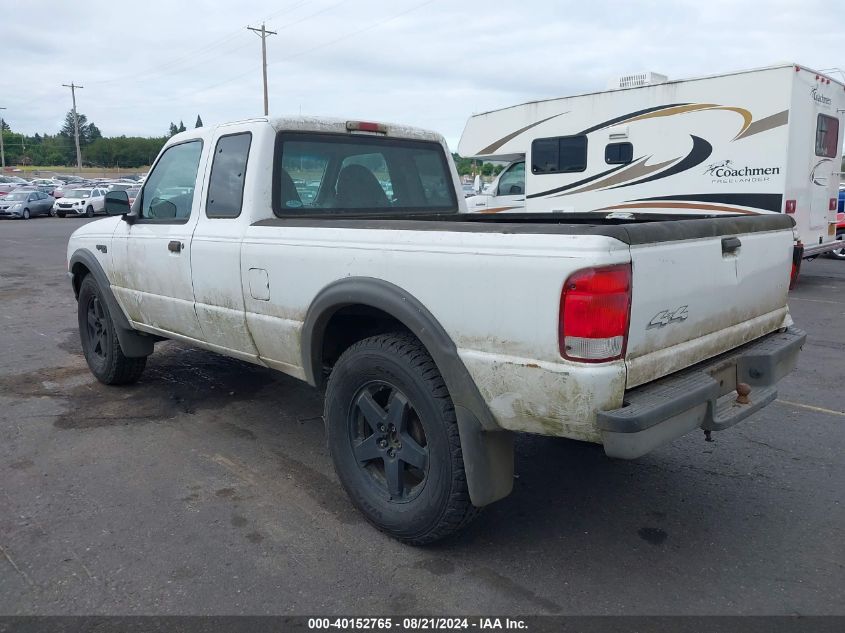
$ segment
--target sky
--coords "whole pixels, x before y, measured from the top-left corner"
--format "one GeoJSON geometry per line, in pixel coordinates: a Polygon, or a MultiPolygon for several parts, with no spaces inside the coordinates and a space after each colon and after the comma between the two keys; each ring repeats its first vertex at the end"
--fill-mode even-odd
{"type": "Polygon", "coordinates": [[[77,92],[77,108],[107,136],[164,136],[171,121],[193,127],[198,114],[206,125],[263,114],[260,37],[245,28],[265,23],[277,34],[267,38],[270,114],[327,116],[403,123],[439,131],[454,149],[469,115],[529,101],[605,89],[610,78],[631,72],[655,71],[675,79],[794,62],[816,69],[845,68],[841,21],[830,0],[589,1],[487,0],[479,2],[440,0],[282,0],[270,1],[76,0],[0,0],[3,43],[0,53],[0,108],[14,131],[29,133],[57,133],[71,104],[70,82],[85,86],[77,92]]]}

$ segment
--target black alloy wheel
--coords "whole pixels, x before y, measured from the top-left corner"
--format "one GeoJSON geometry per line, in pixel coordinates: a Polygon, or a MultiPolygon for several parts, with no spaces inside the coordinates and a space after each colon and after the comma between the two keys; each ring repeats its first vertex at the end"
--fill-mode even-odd
{"type": "Polygon", "coordinates": [[[406,502],[415,498],[425,485],[428,465],[428,452],[426,436],[418,414],[405,395],[397,386],[384,381],[373,381],[363,386],[353,402],[347,419],[351,447],[360,468],[367,474],[370,484],[386,499],[393,502],[406,502]]]}

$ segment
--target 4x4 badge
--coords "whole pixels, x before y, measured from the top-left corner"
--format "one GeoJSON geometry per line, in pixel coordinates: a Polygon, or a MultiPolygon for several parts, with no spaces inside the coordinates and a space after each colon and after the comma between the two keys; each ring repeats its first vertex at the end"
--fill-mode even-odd
{"type": "Polygon", "coordinates": [[[684,305],[673,310],[663,310],[657,313],[650,321],[647,326],[647,329],[662,327],[674,322],[684,321],[688,318],[688,305],[684,305]]]}

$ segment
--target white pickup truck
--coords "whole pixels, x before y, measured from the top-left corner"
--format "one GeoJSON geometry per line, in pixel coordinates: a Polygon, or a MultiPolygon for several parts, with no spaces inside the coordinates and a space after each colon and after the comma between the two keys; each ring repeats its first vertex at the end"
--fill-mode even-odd
{"type": "Polygon", "coordinates": [[[68,270],[78,302],[78,321],[85,357],[94,376],[108,385],[138,381],[156,341],[171,339],[271,368],[325,388],[325,424],[336,473],[353,502],[374,525],[405,542],[432,542],[460,528],[482,507],[512,491],[515,431],[601,443],[609,457],[634,459],[692,430],[721,431],[774,400],[777,382],[793,368],[806,335],[792,326],[786,302],[792,260],[793,220],[785,215],[713,217],[584,214],[495,216],[467,214],[451,156],[441,135],[407,127],[354,121],[262,118],[193,130],[175,136],[165,145],[132,207],[123,191],[107,194],[108,217],[76,229],[68,244],[68,270]]]}

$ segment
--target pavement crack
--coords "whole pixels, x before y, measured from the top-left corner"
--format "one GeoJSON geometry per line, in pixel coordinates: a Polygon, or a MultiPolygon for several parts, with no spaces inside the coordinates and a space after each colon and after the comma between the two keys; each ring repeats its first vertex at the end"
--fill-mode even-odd
{"type": "Polygon", "coordinates": [[[0,546],[0,552],[18,574],[20,574],[31,587],[35,587],[35,584],[26,572],[19,567],[9,554],[6,549],[0,546]]]}

